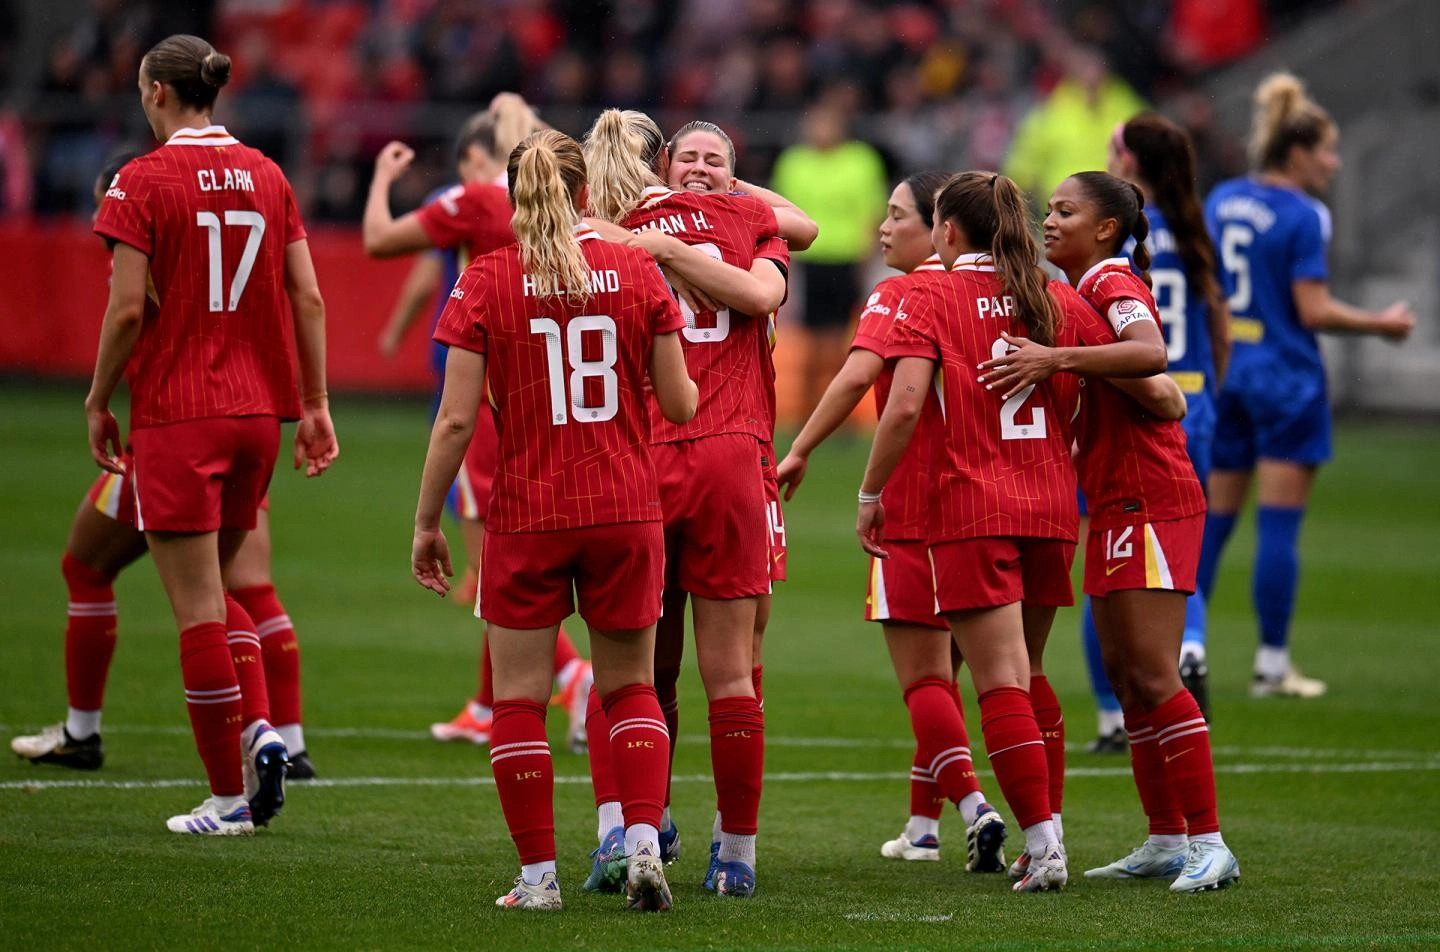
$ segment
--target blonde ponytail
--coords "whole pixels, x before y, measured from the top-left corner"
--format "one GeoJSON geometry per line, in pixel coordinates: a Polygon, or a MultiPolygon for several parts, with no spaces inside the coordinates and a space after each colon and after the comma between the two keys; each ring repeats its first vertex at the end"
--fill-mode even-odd
{"type": "Polygon", "coordinates": [[[512,226],[519,245],[524,270],[535,282],[537,296],[546,297],[563,295],[575,301],[589,298],[589,269],[574,231],[578,218],[576,199],[585,182],[585,161],[578,144],[568,136],[552,130],[531,134],[512,151],[508,164],[509,192],[514,211],[512,226]]]}
{"type": "Polygon", "coordinates": [[[1315,147],[1334,124],[1328,113],[1308,97],[1303,82],[1293,74],[1282,72],[1269,75],[1258,85],[1254,95],[1254,110],[1248,152],[1251,163],[1258,170],[1278,169],[1284,166],[1291,147],[1297,145],[1307,149],[1315,147]]]}
{"type": "Polygon", "coordinates": [[[502,160],[509,155],[520,142],[533,133],[547,128],[532,108],[519,95],[509,94],[497,97],[488,110],[494,121],[494,142],[493,153],[497,160],[502,160]]]}
{"type": "Polygon", "coordinates": [[[637,206],[645,187],[663,184],[654,166],[665,141],[657,125],[646,113],[630,110],[608,109],[601,113],[585,138],[585,159],[590,171],[589,213],[596,217],[618,223],[637,206]]]}

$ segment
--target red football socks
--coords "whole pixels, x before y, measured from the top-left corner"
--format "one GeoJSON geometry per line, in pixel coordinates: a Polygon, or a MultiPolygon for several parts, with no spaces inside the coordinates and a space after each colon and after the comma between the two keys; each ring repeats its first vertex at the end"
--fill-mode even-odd
{"type": "Polygon", "coordinates": [[[1132,708],[1124,712],[1134,779],[1141,803],[1148,820],[1148,832],[1152,835],[1184,835],[1186,831],[1185,817],[1174,794],[1166,772],[1155,731],[1152,726],[1151,715],[1138,708],[1132,708]]]}
{"type": "Polygon", "coordinates": [[[1030,694],[1036,720],[1044,743],[1049,781],[1049,797],[1052,814],[1062,813],[1063,793],[1065,769],[1065,735],[1063,715],[1058,698],[1045,675],[1032,675],[1030,683],[1030,694]]]}
{"type": "Polygon", "coordinates": [[[979,788],[965,725],[952,682],[941,678],[922,678],[905,689],[904,699],[910,714],[911,724],[925,769],[946,798],[956,803],[979,788]]]}
{"type": "Polygon", "coordinates": [[[611,748],[611,727],[598,692],[592,685],[588,698],[586,728],[588,740],[588,756],[590,772],[597,808],[605,803],[620,802],[620,791],[616,781],[614,757],[611,748]]]}
{"type": "Polygon", "coordinates": [[[522,865],[555,860],[556,856],[553,800],[554,780],[550,750],[545,727],[546,704],[529,700],[511,700],[494,703],[490,760],[503,812],[522,865]]]}
{"type": "Polygon", "coordinates": [[[1213,764],[1208,728],[1196,701],[1188,690],[1183,689],[1149,713],[1149,723],[1155,732],[1158,749],[1170,790],[1184,815],[1188,834],[1192,836],[1218,832],[1219,826],[1213,764]]]}
{"type": "Polygon", "coordinates": [[[67,620],[65,634],[65,655],[68,705],[76,710],[97,711],[102,710],[104,693],[116,641],[117,612],[113,589],[113,578],[104,575],[74,558],[67,552],[62,559],[61,567],[68,593],[67,620]]]}
{"type": "Polygon", "coordinates": [[[659,828],[667,783],[670,741],[653,687],[639,683],[626,685],[603,698],[604,720],[609,726],[610,750],[614,766],[615,779],[627,828],[640,823],[659,828]]]}
{"type": "Polygon", "coordinates": [[[758,814],[763,776],[764,746],[764,717],[755,698],[746,695],[715,699],[709,705],[712,769],[715,780],[718,810],[721,814],[724,834],[756,835],[758,827],[758,814]]]}
{"type": "Polygon", "coordinates": [[[240,745],[242,711],[241,692],[236,676],[226,632],[226,625],[219,622],[206,622],[180,631],[180,649],[182,673],[188,711],[198,752],[204,764],[213,796],[242,796],[244,791],[240,745]]]}
{"type": "Polygon", "coordinates": [[[259,720],[270,722],[270,707],[260,640],[253,620],[237,600],[227,592],[226,597],[227,618],[225,622],[234,671],[242,693],[243,725],[247,726],[259,720]]]}
{"type": "Polygon", "coordinates": [[[1049,799],[1047,764],[1044,747],[1028,693],[1019,687],[1007,686],[989,690],[979,696],[983,732],[989,759],[1003,794],[1022,829],[1053,819],[1049,799]]]}
{"type": "Polygon", "coordinates": [[[302,723],[300,676],[300,655],[297,637],[290,619],[271,584],[234,590],[230,593],[249,615],[259,637],[271,713],[274,725],[289,725],[302,723]]]}

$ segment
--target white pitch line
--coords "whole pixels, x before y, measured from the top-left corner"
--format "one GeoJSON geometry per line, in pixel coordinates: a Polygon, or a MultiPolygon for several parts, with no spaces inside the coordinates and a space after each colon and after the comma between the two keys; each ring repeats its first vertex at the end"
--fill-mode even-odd
{"type": "MultiPolygon", "coordinates": [[[[1216,774],[1304,774],[1422,772],[1440,771],[1440,758],[1410,762],[1376,762],[1327,765],[1309,764],[1222,764],[1215,767],[1216,774]]],[[[375,777],[329,778],[293,784],[291,788],[424,787],[466,787],[495,785],[492,776],[466,777],[375,777]]],[[[36,791],[62,789],[101,789],[128,790],[202,786],[200,779],[177,779],[117,781],[75,779],[0,782],[0,790],[36,791]]],[[[909,778],[905,772],[820,772],[772,772],[765,775],[765,783],[905,781],[909,778]]],[[[1066,777],[1107,778],[1130,777],[1130,767],[1082,767],[1066,769],[1066,777]]],[[[709,773],[672,776],[672,783],[712,783],[714,778],[709,773]]],[[[590,784],[588,775],[557,775],[554,779],[558,785],[590,784]]],[[[980,770],[979,775],[990,776],[990,771],[980,770]]]]}
{"type": "MultiPolygon", "coordinates": [[[[1410,761],[1417,758],[1440,757],[1440,750],[1335,749],[1269,745],[1255,746],[1233,745],[1213,745],[1211,753],[1223,757],[1268,757],[1303,760],[1353,760],[1367,762],[1382,760],[1410,761]]],[[[890,749],[913,749],[914,741],[898,737],[884,738],[808,737],[768,733],[765,746],[775,748],[890,749]]],[[[427,731],[374,727],[305,727],[306,735],[319,738],[394,740],[402,741],[433,740],[427,731]]],[[[103,734],[190,736],[190,728],[182,724],[169,725],[122,725],[105,727],[103,734]]],[[[709,745],[709,735],[681,735],[679,741],[684,744],[709,745]]],[[[19,733],[21,729],[0,723],[0,734],[19,733]]],[[[1084,744],[1073,743],[1066,746],[1067,752],[1084,753],[1084,744]]]]}
{"type": "Polygon", "coordinates": [[[954,918],[953,914],[917,914],[862,912],[846,912],[842,918],[850,921],[869,922],[906,923],[935,923],[950,922],[954,918]]]}

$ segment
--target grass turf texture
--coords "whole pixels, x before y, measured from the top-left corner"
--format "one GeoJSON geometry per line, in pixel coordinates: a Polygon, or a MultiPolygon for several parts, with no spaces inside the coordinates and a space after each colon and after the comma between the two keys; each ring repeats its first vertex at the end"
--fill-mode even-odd
{"type": "MultiPolygon", "coordinates": [[[[560,867],[566,911],[530,916],[493,907],[518,870],[482,749],[428,740],[427,723],[449,718],[474,688],[478,624],[460,607],[422,592],[407,574],[411,516],[427,433],[422,402],[341,400],[335,406],[344,455],[320,482],[281,469],[273,482],[274,577],[303,643],[308,744],[324,783],[291,786],[285,813],[251,840],[186,839],[164,832],[163,818],[192,808],[205,794],[184,711],[171,617],[152,567],[143,561],[119,580],[120,636],[105,712],[106,768],[92,775],[0,759],[0,943],[9,948],[765,948],[1211,948],[1410,947],[1439,943],[1440,727],[1433,626],[1440,609],[1440,499],[1434,491],[1440,443],[1433,425],[1342,425],[1336,461],[1323,472],[1303,538],[1303,575],[1294,641],[1300,665],[1331,684],[1329,696],[1314,702],[1250,701],[1246,693],[1254,640],[1247,599],[1253,528],[1237,529],[1213,608],[1210,650],[1221,816],[1244,873],[1240,886],[1218,894],[1172,897],[1161,883],[1097,883],[1080,876],[1141,842],[1144,828],[1125,758],[1072,754],[1064,809],[1073,883],[1063,895],[1013,896],[1004,877],[964,874],[963,824],[952,812],[942,821],[943,862],[909,864],[880,859],[877,847],[900,830],[907,813],[908,723],[878,630],[859,621],[865,564],[853,537],[853,500],[868,443],[841,440],[817,454],[799,498],[787,507],[792,579],[780,588],[765,652],[769,749],[756,898],[726,902],[700,891],[713,805],[702,689],[687,657],[674,802],[686,853],[669,871],[677,909],[662,919],[624,915],[620,898],[582,893],[595,824],[584,759],[563,752],[564,712],[552,709],[560,867]]],[[[8,738],[63,717],[64,587],[57,568],[71,513],[96,472],[86,457],[80,391],[10,388],[0,389],[5,635],[0,645],[0,722],[8,738]]],[[[1073,611],[1058,618],[1047,662],[1077,747],[1094,732],[1073,611]]],[[[1011,821],[1010,855],[1023,841],[980,757],[986,791],[1011,821]]]]}

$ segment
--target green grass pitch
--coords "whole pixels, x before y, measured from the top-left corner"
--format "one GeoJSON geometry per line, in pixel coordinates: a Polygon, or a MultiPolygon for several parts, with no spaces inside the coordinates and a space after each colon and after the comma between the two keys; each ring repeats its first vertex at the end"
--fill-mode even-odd
{"type": "MultiPolygon", "coordinates": [[[[1125,759],[1073,753],[1064,809],[1073,883],[1062,895],[1014,896],[1002,877],[965,874],[962,822],[952,814],[942,822],[943,862],[909,865],[881,859],[877,847],[905,822],[908,721],[878,631],[860,621],[864,562],[853,535],[854,497],[868,443],[842,440],[818,453],[799,498],[787,508],[792,579],[780,588],[765,652],[769,748],[756,898],[722,901],[700,890],[713,802],[702,690],[687,657],[674,800],[686,853],[669,871],[677,907],[665,918],[625,915],[620,898],[581,892],[595,822],[584,759],[557,749],[557,824],[566,910],[554,916],[522,915],[493,907],[517,871],[483,749],[428,740],[427,723],[448,718],[474,687],[478,623],[453,604],[423,593],[407,574],[410,525],[427,432],[423,402],[338,399],[335,409],[344,455],[319,482],[280,470],[272,487],[276,580],[304,647],[307,737],[323,783],[292,787],[284,814],[251,840],[189,840],[166,833],[161,822],[203,798],[202,772],[188,732],[170,615],[152,568],[141,562],[119,581],[120,641],[107,698],[104,771],[87,775],[0,758],[0,947],[17,949],[252,948],[580,949],[675,948],[1019,949],[1402,948],[1440,944],[1440,654],[1434,642],[1440,610],[1440,436],[1433,424],[1352,422],[1339,428],[1336,461],[1323,472],[1303,537],[1303,574],[1294,640],[1298,663],[1332,687],[1315,702],[1252,701],[1245,695],[1255,634],[1247,613],[1251,523],[1238,528],[1212,611],[1211,664],[1221,821],[1244,869],[1240,886],[1218,894],[1173,897],[1158,883],[1090,883],[1078,874],[1138,844],[1145,831],[1125,759]]],[[[0,388],[3,628],[0,644],[0,729],[8,736],[53,722],[64,714],[63,639],[65,591],[57,568],[70,517],[95,471],[87,457],[80,388],[0,388]]],[[[1063,613],[1051,641],[1050,666],[1076,748],[1094,735],[1074,612],[1063,613]]],[[[1001,804],[992,776],[981,769],[988,795],[1001,804]]],[[[560,741],[565,717],[556,710],[551,738],[560,741]]]]}

